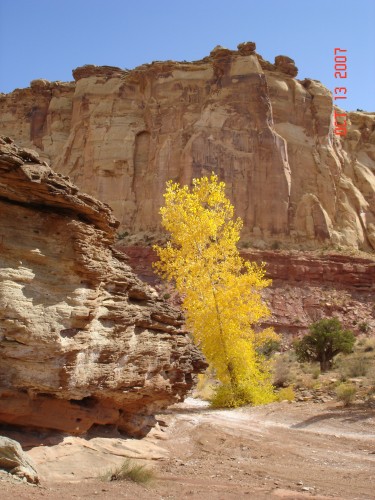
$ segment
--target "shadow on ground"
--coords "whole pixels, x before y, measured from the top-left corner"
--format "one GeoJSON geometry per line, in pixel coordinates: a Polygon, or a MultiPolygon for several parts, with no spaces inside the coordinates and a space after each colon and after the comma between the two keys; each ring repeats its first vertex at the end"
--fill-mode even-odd
{"type": "Polygon", "coordinates": [[[350,423],[368,420],[375,417],[375,411],[372,407],[361,405],[351,405],[351,406],[340,409],[335,408],[331,409],[326,412],[307,419],[291,426],[291,428],[297,429],[301,429],[306,428],[314,424],[327,420],[331,420],[335,419],[350,423]]]}

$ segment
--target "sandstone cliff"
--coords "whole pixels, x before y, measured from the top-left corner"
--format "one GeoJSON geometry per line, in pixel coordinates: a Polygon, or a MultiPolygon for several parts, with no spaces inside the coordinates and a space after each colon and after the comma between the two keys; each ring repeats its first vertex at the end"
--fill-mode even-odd
{"type": "Polygon", "coordinates": [[[78,186],[111,206],[123,229],[134,231],[158,231],[159,225],[158,210],[163,201],[162,195],[168,178],[190,183],[191,178],[215,171],[227,183],[228,193],[244,223],[243,237],[261,248],[277,241],[304,248],[326,244],[343,245],[369,250],[375,248],[375,113],[349,113],[348,135],[344,139],[334,135],[332,95],[318,80],[296,80],[297,68],[289,57],[277,56],[273,65],[255,53],[255,43],[243,43],[234,52],[217,46],[208,57],[192,63],[167,61],[144,65],[130,71],[112,67],[83,66],[72,72],[76,82],[66,83],[37,80],[31,82],[31,87],[0,96],[0,132],[16,139],[24,146],[37,148],[42,158],[51,160],[57,171],[69,176],[78,186]]]}
{"type": "Polygon", "coordinates": [[[129,434],[142,435],[153,425],[155,412],[181,399],[192,386],[194,374],[205,368],[205,363],[182,327],[182,315],[159,298],[156,291],[135,277],[121,254],[111,249],[117,225],[109,207],[82,193],[66,178],[54,173],[46,163],[42,163],[34,152],[16,147],[9,139],[0,140],[0,424],[55,429],[75,434],[82,434],[94,425],[112,425],[129,434]]]}

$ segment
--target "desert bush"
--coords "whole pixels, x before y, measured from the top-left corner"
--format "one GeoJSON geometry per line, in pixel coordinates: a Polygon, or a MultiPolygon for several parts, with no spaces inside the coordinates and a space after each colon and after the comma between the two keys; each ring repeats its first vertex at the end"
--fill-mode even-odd
{"type": "Polygon", "coordinates": [[[257,352],[262,355],[263,355],[267,358],[269,358],[275,353],[279,351],[281,347],[281,341],[273,339],[268,339],[261,347],[257,348],[257,352]]]}
{"type": "Polygon", "coordinates": [[[234,394],[231,386],[227,384],[225,385],[221,385],[217,387],[211,399],[211,406],[214,408],[234,408],[242,406],[251,403],[251,398],[247,398],[245,394],[241,394],[239,391],[235,394],[234,394]]]}
{"type": "Polygon", "coordinates": [[[327,371],[332,368],[332,361],[335,356],[340,353],[351,353],[355,340],[354,334],[348,330],[343,330],[341,324],[337,318],[327,318],[316,322],[310,326],[310,334],[305,335],[301,340],[294,343],[295,351],[300,362],[308,361],[319,362],[321,371],[327,371]]]}
{"type": "Polygon", "coordinates": [[[251,247],[251,243],[249,242],[241,242],[240,245],[240,247],[247,249],[251,247]]]}
{"type": "Polygon", "coordinates": [[[306,389],[310,390],[316,388],[317,385],[320,385],[315,381],[317,380],[313,378],[311,374],[302,374],[298,376],[297,375],[295,383],[295,387],[299,389],[306,389]]]}
{"type": "Polygon", "coordinates": [[[367,375],[369,368],[369,361],[366,357],[362,355],[358,355],[347,359],[340,359],[339,370],[340,377],[343,381],[348,378],[363,377],[367,375]]]}
{"type": "Polygon", "coordinates": [[[290,367],[287,358],[283,356],[279,356],[274,360],[273,383],[274,387],[284,387],[290,384],[292,380],[292,376],[290,367]]]}
{"type": "Polygon", "coordinates": [[[341,383],[336,389],[337,400],[343,402],[344,406],[348,406],[354,401],[356,393],[356,388],[354,384],[346,383],[341,383]]]}
{"type": "Polygon", "coordinates": [[[117,235],[117,239],[120,240],[121,240],[128,236],[130,234],[126,231],[122,232],[119,232],[117,235]]]}
{"type": "Polygon", "coordinates": [[[364,343],[364,352],[371,352],[375,351],[375,338],[373,337],[371,338],[367,338],[364,343]]]}
{"type": "Polygon", "coordinates": [[[368,333],[370,329],[370,325],[366,322],[361,322],[359,325],[359,330],[363,333],[368,333]]]}
{"type": "Polygon", "coordinates": [[[129,459],[125,459],[123,463],[118,467],[105,473],[101,476],[102,480],[108,481],[125,480],[130,480],[134,482],[144,484],[148,483],[155,478],[154,472],[150,469],[143,465],[138,464],[133,461],[129,459]]]}
{"type": "Polygon", "coordinates": [[[309,374],[310,375],[315,379],[317,379],[321,373],[320,367],[319,363],[301,363],[300,366],[301,371],[305,374],[309,374]]]}
{"type": "Polygon", "coordinates": [[[318,365],[314,365],[311,371],[312,378],[316,380],[317,379],[318,379],[321,373],[320,367],[318,365]]]}
{"type": "Polygon", "coordinates": [[[280,402],[285,400],[290,401],[294,401],[295,399],[295,394],[294,390],[292,386],[287,386],[289,387],[282,388],[278,391],[277,396],[277,400],[280,402]]]}

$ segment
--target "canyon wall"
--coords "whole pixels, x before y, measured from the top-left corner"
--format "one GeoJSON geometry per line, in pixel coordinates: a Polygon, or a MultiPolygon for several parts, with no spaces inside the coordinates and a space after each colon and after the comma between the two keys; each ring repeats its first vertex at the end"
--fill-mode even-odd
{"type": "Polygon", "coordinates": [[[207,366],[183,327],[182,314],[162,300],[154,289],[140,281],[125,262],[123,255],[111,247],[118,225],[108,206],[83,193],[65,177],[56,173],[32,151],[15,146],[9,139],[0,139],[0,425],[53,429],[74,434],[83,434],[94,425],[111,425],[128,434],[140,436],[146,433],[155,422],[154,413],[182,399],[193,385],[195,375],[207,366]]]}
{"type": "Polygon", "coordinates": [[[315,79],[296,80],[298,71],[293,61],[285,56],[277,56],[273,65],[255,52],[255,43],[239,44],[237,52],[217,47],[206,58],[191,63],[167,61],[143,65],[130,71],[112,67],[84,66],[73,71],[74,82],[66,83],[37,80],[31,82],[31,87],[0,96],[0,132],[14,138],[24,146],[36,148],[43,159],[49,160],[57,171],[70,177],[79,187],[112,207],[121,224],[121,230],[155,232],[160,230],[158,210],[162,204],[166,181],[172,179],[188,184],[192,178],[215,171],[226,183],[228,194],[244,222],[243,239],[260,248],[266,248],[276,242],[292,247],[347,246],[369,251],[375,249],[375,113],[355,112],[348,113],[348,133],[345,138],[334,135],[334,111],[331,92],[315,79]]]}
{"type": "MultiPolygon", "coordinates": [[[[294,338],[308,332],[309,326],[317,320],[328,317],[337,317],[345,327],[354,331],[356,335],[369,334],[375,331],[375,260],[371,258],[351,256],[337,253],[307,252],[242,249],[241,256],[246,260],[260,264],[266,262],[266,276],[272,280],[272,285],[261,292],[270,310],[270,316],[262,323],[263,327],[271,326],[282,335],[287,344],[294,338]]],[[[125,254],[129,263],[139,277],[156,287],[162,295],[172,304],[180,305],[180,298],[172,286],[161,281],[153,272],[152,263],[158,258],[151,247],[129,245],[118,241],[116,248],[125,254]]]]}

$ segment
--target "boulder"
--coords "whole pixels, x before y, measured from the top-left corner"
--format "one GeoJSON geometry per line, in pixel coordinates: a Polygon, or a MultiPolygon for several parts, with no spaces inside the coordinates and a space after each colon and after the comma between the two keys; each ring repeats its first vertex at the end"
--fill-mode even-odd
{"type": "Polygon", "coordinates": [[[39,484],[39,478],[35,466],[31,460],[22,449],[21,445],[16,441],[6,437],[0,436],[0,468],[5,470],[12,474],[29,482],[35,484],[39,484]]]}
{"type": "Polygon", "coordinates": [[[146,434],[155,423],[154,414],[169,405],[181,400],[194,384],[195,375],[206,368],[206,363],[183,327],[184,319],[180,311],[169,306],[155,290],[138,279],[126,263],[126,258],[112,248],[118,224],[108,206],[83,193],[65,177],[57,174],[34,154],[4,140],[0,141],[0,424],[57,430],[72,434],[83,434],[96,425],[111,425],[130,435],[139,436],[146,434]]]}

